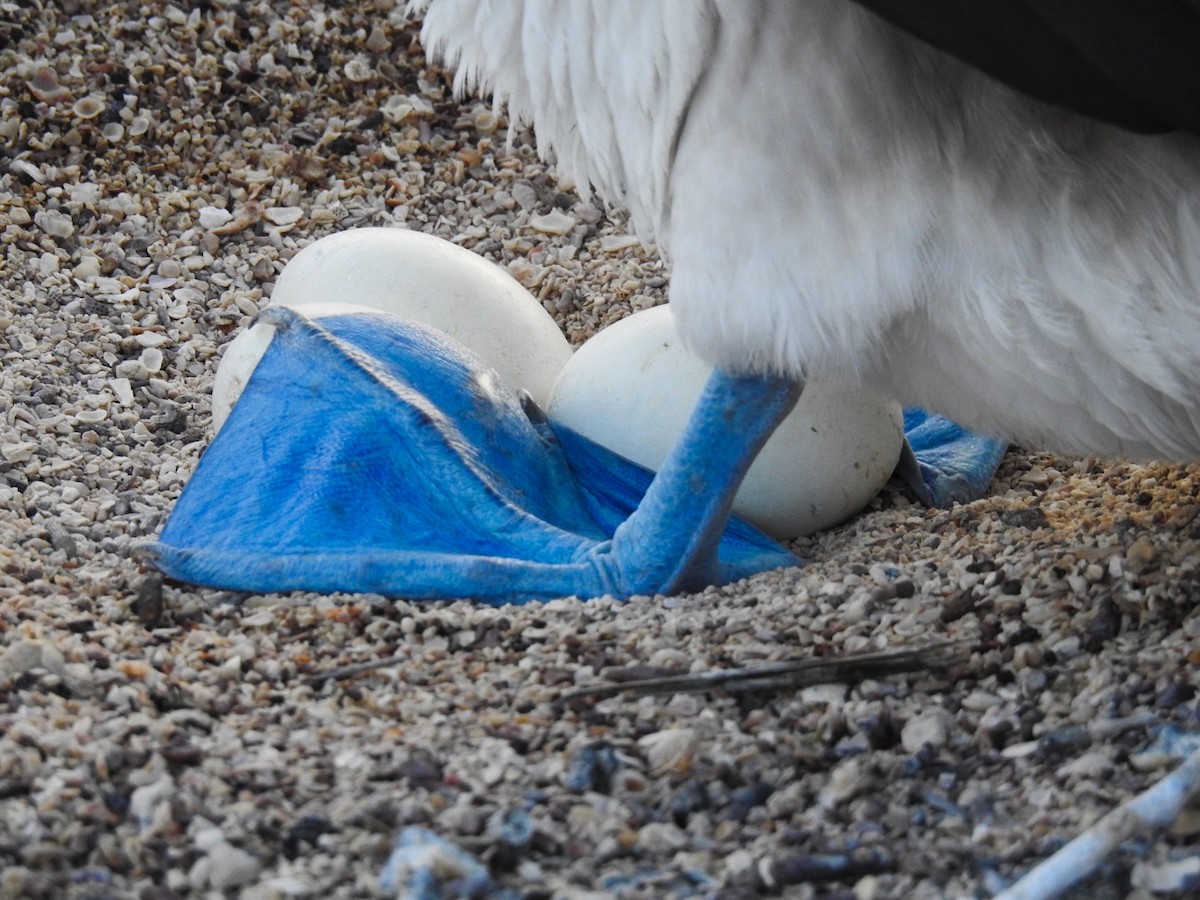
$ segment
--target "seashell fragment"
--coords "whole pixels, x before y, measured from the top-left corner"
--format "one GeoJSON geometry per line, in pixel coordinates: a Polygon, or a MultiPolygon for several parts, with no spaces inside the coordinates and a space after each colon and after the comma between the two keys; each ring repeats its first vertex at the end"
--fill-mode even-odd
{"type": "Polygon", "coordinates": [[[366,56],[359,54],[354,57],[345,64],[343,71],[348,80],[357,83],[361,83],[370,79],[374,74],[373,69],[369,60],[366,56]]]}
{"type": "Polygon", "coordinates": [[[53,69],[44,66],[36,71],[27,84],[30,91],[36,99],[48,103],[54,103],[70,98],[70,91],[59,83],[57,75],[53,69]]]}
{"type": "Polygon", "coordinates": [[[365,45],[368,50],[374,53],[383,53],[391,48],[391,42],[383,28],[376,24],[366,39],[365,45]]]}
{"type": "Polygon", "coordinates": [[[647,735],[638,741],[638,745],[644,753],[650,776],[659,777],[671,773],[681,775],[687,774],[691,767],[698,741],[695,730],[685,728],[672,728],[647,735]]]}
{"type": "Polygon", "coordinates": [[[89,119],[94,118],[102,113],[106,106],[106,98],[101,94],[92,93],[74,102],[72,109],[73,113],[78,117],[82,119],[89,119]]]}
{"type": "Polygon", "coordinates": [[[620,252],[624,250],[639,246],[640,242],[636,236],[632,235],[605,235],[600,240],[600,248],[602,252],[609,253],[620,252]]]}
{"type": "Polygon", "coordinates": [[[145,371],[149,373],[156,373],[161,370],[164,359],[162,351],[156,347],[147,347],[140,355],[140,362],[145,371]]]}
{"type": "Polygon", "coordinates": [[[233,218],[223,225],[210,229],[211,234],[223,236],[239,233],[256,225],[263,217],[262,208],[256,203],[250,202],[235,214],[233,218]]]}
{"type": "Polygon", "coordinates": [[[131,406],[134,402],[134,396],[131,384],[129,378],[122,378],[118,377],[110,380],[110,384],[117,401],[124,406],[131,406]]]}
{"type": "Polygon", "coordinates": [[[490,134],[496,131],[499,124],[499,119],[497,115],[490,111],[482,111],[475,116],[473,120],[473,124],[476,130],[482,134],[490,134]]]}
{"type": "Polygon", "coordinates": [[[23,159],[14,159],[9,164],[9,170],[13,173],[19,176],[23,176],[39,184],[44,184],[46,180],[46,175],[40,168],[27,160],[23,159]]]}
{"type": "Polygon", "coordinates": [[[288,207],[274,207],[266,209],[263,214],[267,220],[276,225],[281,226],[294,225],[303,218],[304,212],[302,207],[290,206],[288,207]]]}
{"type": "Polygon", "coordinates": [[[213,206],[205,206],[199,210],[198,217],[198,223],[200,227],[208,230],[212,230],[220,227],[230,222],[233,218],[233,214],[224,208],[213,206]]]}
{"type": "Polygon", "coordinates": [[[568,234],[578,224],[575,218],[558,210],[554,210],[546,214],[532,217],[529,225],[536,231],[547,234],[560,235],[568,234]]]}
{"type": "Polygon", "coordinates": [[[390,124],[399,124],[412,117],[428,116],[433,114],[432,104],[425,98],[415,95],[394,94],[387,99],[379,109],[390,124]]]}

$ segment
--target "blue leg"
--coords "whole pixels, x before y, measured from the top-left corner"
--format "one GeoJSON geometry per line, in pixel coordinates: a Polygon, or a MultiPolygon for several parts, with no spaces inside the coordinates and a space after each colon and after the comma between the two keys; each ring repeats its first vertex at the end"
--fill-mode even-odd
{"type": "Polygon", "coordinates": [[[733,500],[749,467],[771,434],[797,401],[803,386],[798,382],[776,377],[735,377],[718,370],[713,373],[681,437],[661,468],[635,513],[615,530],[610,551],[593,551],[597,561],[617,584],[634,593],[675,593],[719,582],[717,546],[726,526],[733,500]]]}

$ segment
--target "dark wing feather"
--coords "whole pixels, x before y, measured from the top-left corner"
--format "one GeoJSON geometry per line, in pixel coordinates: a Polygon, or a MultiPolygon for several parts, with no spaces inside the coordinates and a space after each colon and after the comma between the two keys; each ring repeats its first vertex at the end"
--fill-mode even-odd
{"type": "Polygon", "coordinates": [[[1200,133],[1200,0],[855,0],[911,34],[953,55],[1030,96],[1138,132],[1151,133],[1178,130],[1200,133]]]}

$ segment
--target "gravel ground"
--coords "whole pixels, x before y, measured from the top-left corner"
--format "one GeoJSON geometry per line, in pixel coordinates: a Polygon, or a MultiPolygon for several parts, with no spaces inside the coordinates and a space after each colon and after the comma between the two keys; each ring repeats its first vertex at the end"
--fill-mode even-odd
{"type": "MultiPolygon", "coordinates": [[[[372,897],[385,893],[378,880],[397,834],[435,834],[460,892],[515,897],[985,897],[1171,767],[1171,737],[1199,731],[1200,467],[1134,466],[1010,452],[988,498],[947,511],[924,510],[890,488],[860,517],[797,547],[813,563],[689,597],[480,608],[469,603],[415,604],[372,596],[244,596],[166,584],[136,562],[135,547],[155,535],[209,433],[211,379],[223,346],[265,301],[286,260],[318,236],[362,225],[393,225],[441,234],[501,264],[538,296],[576,343],[631,311],[664,301],[664,265],[538,161],[525,133],[505,150],[505,123],[481,102],[456,103],[391,0],[154,3],[3,0],[0,9],[0,622],[0,897],[372,897]],[[964,639],[968,657],[947,671],[790,691],[561,701],[563,691],[627,666],[703,669],[921,643],[936,638],[964,639]],[[343,679],[320,677],[346,665],[383,663],[343,679]]],[[[1149,882],[1200,852],[1200,813],[1191,810],[1164,840],[1127,844],[1076,897],[1148,897],[1149,882]]]]}

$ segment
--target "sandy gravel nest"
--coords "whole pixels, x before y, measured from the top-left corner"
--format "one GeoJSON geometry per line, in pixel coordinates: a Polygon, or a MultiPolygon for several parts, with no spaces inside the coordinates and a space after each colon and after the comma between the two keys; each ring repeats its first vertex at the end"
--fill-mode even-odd
{"type": "MultiPolygon", "coordinates": [[[[402,226],[443,235],[507,267],[578,342],[632,310],[663,302],[667,271],[611,217],[554,179],[521,133],[506,151],[503,122],[482,102],[456,103],[390,0],[150,3],[2,0],[0,15],[0,897],[378,897],[378,875],[398,830],[420,825],[479,861],[497,897],[981,897],[1168,771],[1167,737],[1197,731],[1200,654],[1200,467],[1114,465],[1012,451],[989,498],[947,511],[926,511],[889,489],[859,518],[798,547],[813,563],[689,597],[542,604],[496,609],[357,596],[240,596],[164,584],[134,559],[136,545],[154,535],[207,440],[211,378],[222,347],[263,303],[286,260],[320,235],[362,225],[402,226]],[[970,656],[948,672],[788,691],[559,702],[562,691],[628,665],[702,669],[943,639],[965,638],[970,656]],[[373,659],[391,663],[339,681],[320,674],[373,659]]],[[[1126,845],[1077,897],[1150,896],[1142,886],[1170,860],[1196,856],[1200,816],[1188,812],[1163,841],[1126,845]]]]}

